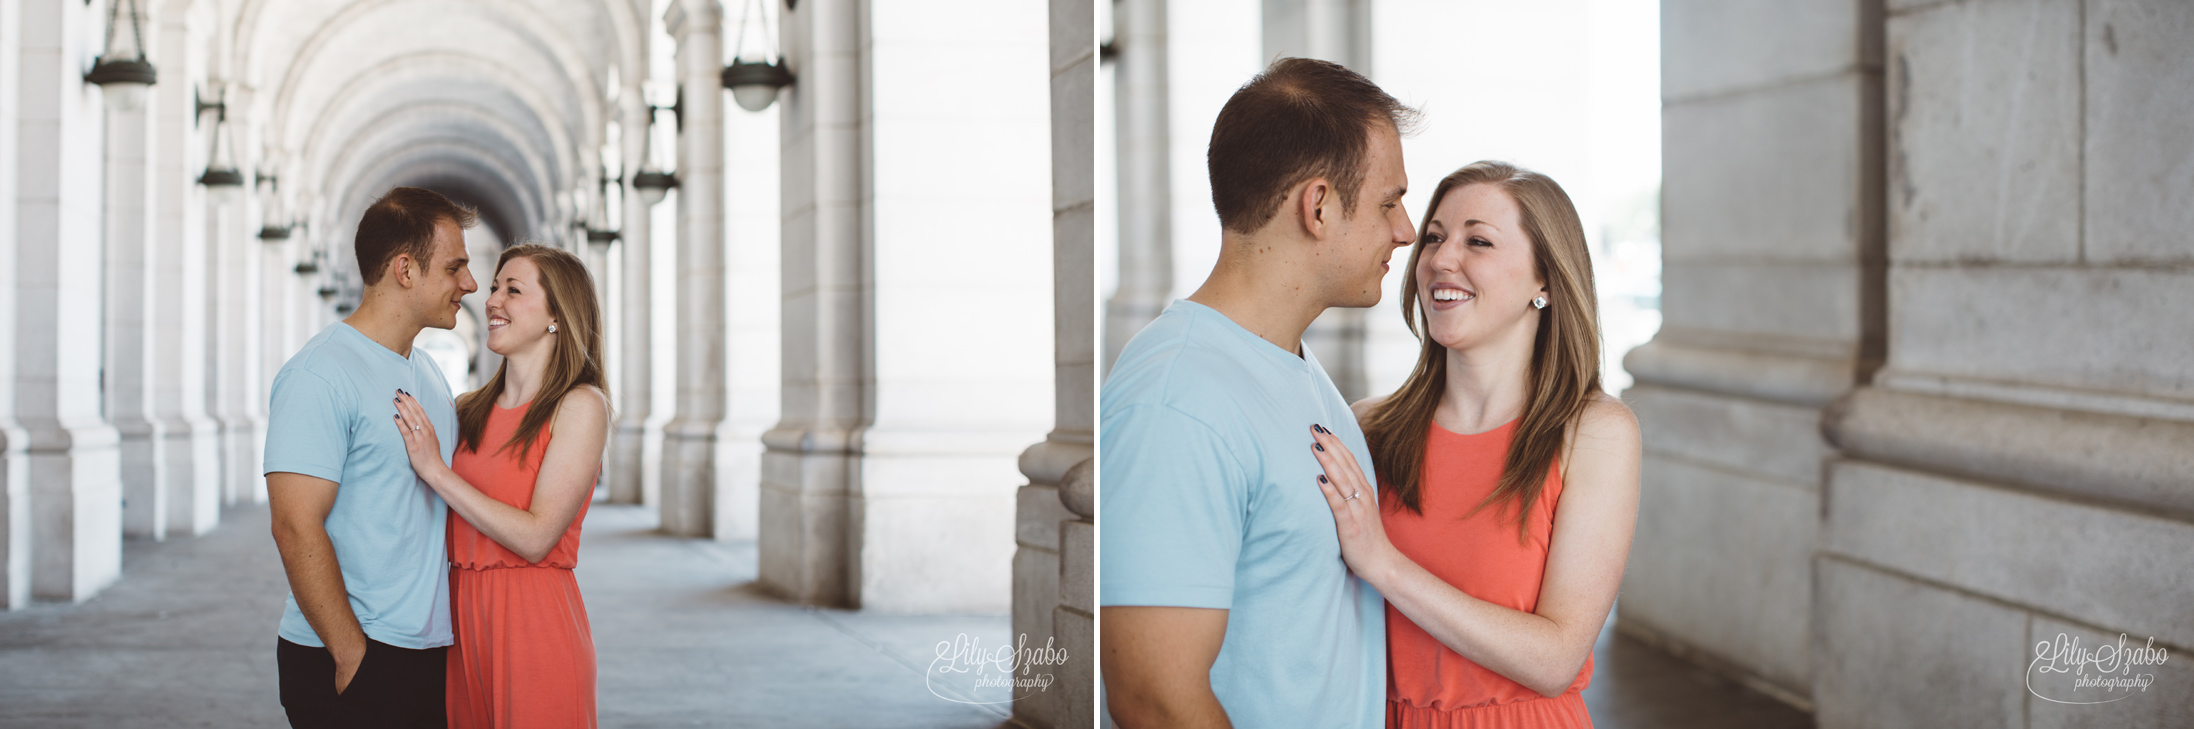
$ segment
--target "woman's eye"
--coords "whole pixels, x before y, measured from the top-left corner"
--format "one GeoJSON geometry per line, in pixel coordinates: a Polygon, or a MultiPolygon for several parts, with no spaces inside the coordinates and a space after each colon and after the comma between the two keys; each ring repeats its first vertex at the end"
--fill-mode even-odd
{"type": "Polygon", "coordinates": [[[1485,239],[1476,237],[1470,239],[1470,244],[1475,245],[1489,246],[1493,245],[1485,239]]]}
{"type": "Polygon", "coordinates": [[[1435,245],[1444,241],[1443,237],[1437,234],[1427,234],[1423,240],[1426,245],[1435,245]]]}

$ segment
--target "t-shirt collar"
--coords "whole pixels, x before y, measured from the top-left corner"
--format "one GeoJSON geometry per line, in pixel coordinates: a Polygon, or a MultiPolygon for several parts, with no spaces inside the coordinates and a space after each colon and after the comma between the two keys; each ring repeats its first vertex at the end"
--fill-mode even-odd
{"type": "Polygon", "coordinates": [[[1291,367],[1306,371],[1315,366],[1316,360],[1306,343],[1298,343],[1303,355],[1298,356],[1245,328],[1223,313],[1206,305],[1187,299],[1175,299],[1171,307],[1179,307],[1192,315],[1212,320],[1216,326],[1241,340],[1244,345],[1277,361],[1288,363],[1291,367]]]}

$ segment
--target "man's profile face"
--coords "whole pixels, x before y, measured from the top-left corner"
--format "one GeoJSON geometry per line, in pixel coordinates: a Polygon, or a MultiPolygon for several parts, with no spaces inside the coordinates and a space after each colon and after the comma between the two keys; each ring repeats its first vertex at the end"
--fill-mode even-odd
{"type": "Polygon", "coordinates": [[[461,297],[476,291],[478,287],[469,269],[469,258],[462,230],[454,221],[442,220],[436,222],[431,258],[423,272],[417,273],[411,299],[415,314],[431,328],[450,329],[455,326],[457,312],[462,308],[461,297]]]}
{"type": "Polygon", "coordinates": [[[1330,306],[1367,307],[1376,305],[1381,299],[1384,278],[1395,249],[1413,243],[1416,233],[1401,200],[1408,185],[1398,130],[1390,124],[1375,124],[1370,133],[1365,176],[1352,209],[1336,225],[1332,242],[1340,258],[1329,279],[1334,298],[1330,306]]]}

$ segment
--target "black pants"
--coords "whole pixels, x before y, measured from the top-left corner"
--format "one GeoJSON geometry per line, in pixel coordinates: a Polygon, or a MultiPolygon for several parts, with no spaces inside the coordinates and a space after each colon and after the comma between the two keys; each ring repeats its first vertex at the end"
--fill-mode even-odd
{"type": "Polygon", "coordinates": [[[340,695],[335,690],[335,662],[330,650],[306,646],[278,638],[277,653],[281,702],[294,729],[320,729],[445,728],[446,648],[406,649],[368,639],[366,653],[352,679],[340,695]]]}

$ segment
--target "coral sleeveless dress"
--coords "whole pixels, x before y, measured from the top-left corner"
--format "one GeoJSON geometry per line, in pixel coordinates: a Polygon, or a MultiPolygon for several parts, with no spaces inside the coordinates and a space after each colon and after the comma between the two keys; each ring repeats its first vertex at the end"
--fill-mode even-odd
{"type": "MultiPolygon", "coordinates": [[[[456,643],[448,652],[446,710],[451,729],[596,727],[596,659],[587,615],[573,572],[586,505],[542,562],[532,564],[478,531],[454,510],[449,513],[447,541],[452,568],[450,582],[451,611],[456,643]]],[[[515,448],[502,451],[502,446],[516,431],[531,403],[510,409],[493,408],[476,452],[459,448],[451,468],[468,483],[493,498],[521,509],[529,507],[551,433],[544,427],[522,463],[515,448]]]]}
{"type": "MultiPolygon", "coordinates": [[[[1420,516],[1400,506],[1398,499],[1384,499],[1383,525],[1398,550],[1436,576],[1476,598],[1525,612],[1535,611],[1544,572],[1555,509],[1563,489],[1556,463],[1528,517],[1528,539],[1519,544],[1514,505],[1497,504],[1465,517],[1496,488],[1517,421],[1512,421],[1489,432],[1463,436],[1432,425],[1427,444],[1420,516]]],[[[1589,656],[1566,692],[1552,699],[1471,661],[1440,643],[1390,604],[1386,608],[1389,677],[1387,727],[1409,729],[1587,728],[1592,725],[1579,692],[1589,684],[1593,666],[1589,656]]]]}

